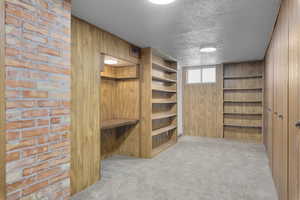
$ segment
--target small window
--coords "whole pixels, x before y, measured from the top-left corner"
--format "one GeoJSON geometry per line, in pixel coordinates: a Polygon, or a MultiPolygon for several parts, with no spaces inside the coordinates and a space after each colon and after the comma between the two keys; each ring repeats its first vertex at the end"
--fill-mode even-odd
{"type": "Polygon", "coordinates": [[[201,69],[198,69],[194,70],[188,70],[187,73],[187,81],[189,84],[200,83],[201,83],[201,69]]]}
{"type": "Polygon", "coordinates": [[[195,69],[191,69],[187,70],[187,84],[205,83],[215,83],[216,81],[216,68],[214,67],[200,67],[202,68],[195,69]]]}
{"type": "Polygon", "coordinates": [[[202,83],[212,83],[216,82],[216,68],[203,68],[202,71],[202,83]]]}

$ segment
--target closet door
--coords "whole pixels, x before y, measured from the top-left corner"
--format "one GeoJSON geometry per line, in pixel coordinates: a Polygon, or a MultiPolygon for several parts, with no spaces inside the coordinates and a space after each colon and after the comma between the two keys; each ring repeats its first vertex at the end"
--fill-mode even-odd
{"type": "Polygon", "coordinates": [[[300,4],[298,0],[290,0],[289,11],[290,9],[289,30],[289,75],[289,138],[289,200],[300,200],[300,136],[300,123],[299,125],[300,117],[300,59],[300,4]]]}
{"type": "Polygon", "coordinates": [[[287,1],[284,1],[281,8],[282,10],[277,22],[279,27],[282,27],[276,33],[274,60],[274,106],[273,125],[274,139],[273,147],[273,170],[274,178],[277,188],[279,195],[280,200],[288,200],[288,56],[288,22],[287,1]]]}

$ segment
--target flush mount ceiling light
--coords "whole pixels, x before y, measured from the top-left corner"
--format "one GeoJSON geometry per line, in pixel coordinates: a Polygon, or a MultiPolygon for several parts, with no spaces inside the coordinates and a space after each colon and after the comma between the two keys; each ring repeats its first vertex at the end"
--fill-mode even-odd
{"type": "Polygon", "coordinates": [[[152,3],[155,4],[164,5],[169,4],[175,1],[176,0],[148,0],[152,3]]]}
{"type": "Polygon", "coordinates": [[[204,47],[206,48],[202,48],[201,47],[200,52],[205,53],[209,53],[217,51],[216,50],[216,48],[214,47],[204,47]]]}
{"type": "Polygon", "coordinates": [[[118,61],[117,60],[107,59],[109,60],[105,60],[104,63],[108,65],[113,65],[118,64],[118,61]]]}

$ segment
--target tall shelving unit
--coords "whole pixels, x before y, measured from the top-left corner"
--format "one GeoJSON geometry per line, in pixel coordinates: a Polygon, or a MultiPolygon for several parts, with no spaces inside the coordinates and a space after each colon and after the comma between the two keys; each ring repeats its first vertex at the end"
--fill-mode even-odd
{"type": "Polygon", "coordinates": [[[263,94],[264,86],[263,82],[264,78],[263,62],[252,62],[250,63],[224,64],[224,138],[240,140],[248,142],[253,142],[262,143],[263,110],[263,94]]]}
{"type": "Polygon", "coordinates": [[[142,115],[141,119],[141,157],[150,158],[155,156],[177,142],[177,62],[173,60],[167,60],[157,55],[156,56],[152,48],[146,48],[142,50],[141,91],[141,97],[142,101],[141,106],[141,111],[142,115]]]}

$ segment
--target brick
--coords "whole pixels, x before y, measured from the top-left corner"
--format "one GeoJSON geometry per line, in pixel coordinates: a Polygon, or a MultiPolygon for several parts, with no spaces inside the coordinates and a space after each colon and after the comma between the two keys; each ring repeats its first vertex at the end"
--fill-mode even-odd
{"type": "Polygon", "coordinates": [[[6,2],[6,10],[5,10],[7,14],[9,14],[19,18],[20,19],[31,21],[36,21],[36,18],[31,14],[22,9],[17,9],[19,8],[14,5],[10,3],[6,2]]]}
{"type": "Polygon", "coordinates": [[[43,164],[39,164],[32,167],[26,168],[23,170],[23,175],[26,176],[31,175],[31,174],[39,172],[47,168],[48,167],[48,163],[41,163],[43,164]]]}
{"type": "Polygon", "coordinates": [[[53,109],[51,112],[51,116],[66,115],[70,114],[70,110],[69,109],[65,109],[63,108],[61,109],[53,109]]]}
{"type": "Polygon", "coordinates": [[[14,4],[19,7],[25,9],[32,11],[36,11],[35,7],[34,7],[31,5],[27,3],[23,2],[19,0],[7,0],[8,2],[14,4]]]}
{"type": "Polygon", "coordinates": [[[20,158],[20,152],[13,152],[11,153],[7,153],[6,156],[6,162],[11,162],[17,160],[21,159],[20,158]]]}
{"type": "Polygon", "coordinates": [[[29,23],[24,23],[23,25],[24,29],[28,30],[29,31],[38,33],[42,35],[48,35],[48,30],[45,29],[41,27],[38,27],[29,23]]]}
{"type": "Polygon", "coordinates": [[[43,43],[47,43],[48,41],[47,39],[30,33],[23,33],[23,37],[28,40],[35,42],[43,43]]]}
{"type": "Polygon", "coordinates": [[[53,151],[55,152],[51,152],[39,155],[38,158],[38,160],[43,161],[49,160],[53,158],[55,158],[61,155],[61,152],[57,151],[53,151]]]}
{"type": "Polygon", "coordinates": [[[6,145],[6,150],[9,151],[20,149],[27,147],[30,147],[34,145],[35,144],[35,140],[31,139],[27,139],[29,140],[24,140],[20,141],[17,143],[10,144],[10,143],[6,145]]]}
{"type": "Polygon", "coordinates": [[[6,135],[6,140],[9,141],[15,140],[19,138],[20,137],[20,133],[18,132],[7,132],[6,135]]]}
{"type": "Polygon", "coordinates": [[[68,157],[63,157],[65,158],[61,158],[50,161],[50,165],[51,167],[58,166],[62,164],[69,163],[70,162],[70,158],[68,157]]]}
{"type": "Polygon", "coordinates": [[[54,117],[56,118],[51,118],[50,122],[52,123],[50,124],[59,124],[61,121],[62,120],[58,117],[54,117]]]}
{"type": "Polygon", "coordinates": [[[40,100],[39,102],[38,100],[38,105],[41,107],[56,107],[62,104],[58,101],[54,101],[44,100],[40,100]]]}
{"type": "Polygon", "coordinates": [[[40,46],[39,45],[38,50],[39,52],[45,54],[47,54],[53,56],[60,56],[60,52],[54,49],[44,47],[40,46]]]}
{"type": "Polygon", "coordinates": [[[49,140],[47,141],[51,142],[54,142],[60,140],[61,136],[60,138],[60,135],[51,135],[50,137],[49,135],[49,140]]]}
{"type": "Polygon", "coordinates": [[[16,56],[20,54],[20,51],[18,49],[12,48],[7,48],[9,47],[5,48],[5,55],[8,56],[16,56]]]}
{"type": "Polygon", "coordinates": [[[58,167],[48,170],[42,172],[37,175],[37,180],[42,180],[46,178],[48,178],[55,175],[60,174],[62,170],[59,168],[58,167]]]}
{"type": "Polygon", "coordinates": [[[24,62],[19,60],[10,58],[9,57],[5,59],[5,62],[6,66],[10,66],[20,68],[35,69],[36,69],[36,66],[33,64],[28,62],[24,62]]]}
{"type": "Polygon", "coordinates": [[[29,187],[23,190],[23,195],[25,195],[25,196],[33,193],[47,186],[48,186],[48,181],[44,181],[29,187]]]}
{"type": "Polygon", "coordinates": [[[38,119],[37,122],[38,126],[42,126],[49,125],[49,120],[47,119],[38,119]]]}
{"type": "Polygon", "coordinates": [[[33,53],[25,53],[23,52],[22,54],[25,59],[33,61],[44,62],[49,62],[49,60],[47,56],[43,56],[39,54],[33,53]]]}
{"type": "Polygon", "coordinates": [[[43,153],[48,151],[48,146],[43,146],[41,147],[37,147],[29,149],[23,151],[23,156],[26,157],[38,154],[43,153]]]}
{"type": "Polygon", "coordinates": [[[21,25],[21,21],[15,17],[14,17],[7,15],[5,18],[5,23],[8,24],[13,25],[17,27],[20,27],[21,25]]]}
{"type": "Polygon", "coordinates": [[[7,86],[11,88],[32,88],[30,89],[36,88],[36,83],[29,81],[12,80],[6,80],[6,86],[7,86]]]}
{"type": "Polygon", "coordinates": [[[26,131],[22,131],[22,138],[30,138],[32,137],[45,135],[49,133],[49,129],[47,128],[37,128],[39,129],[35,129],[26,131]]]}
{"type": "Polygon", "coordinates": [[[26,128],[30,128],[34,126],[34,121],[32,120],[19,120],[21,121],[17,121],[7,122],[6,125],[6,129],[15,129],[26,128]]]}
{"type": "Polygon", "coordinates": [[[51,150],[56,149],[57,149],[68,146],[70,143],[69,141],[63,141],[65,142],[60,142],[56,144],[49,145],[49,147],[51,150]]]}
{"type": "Polygon", "coordinates": [[[48,92],[46,91],[23,91],[23,93],[22,93],[24,98],[47,98],[48,96],[48,92]]]}
{"type": "Polygon", "coordinates": [[[50,179],[49,182],[51,184],[61,181],[65,179],[69,178],[69,172],[66,172],[50,179]]]}
{"type": "Polygon", "coordinates": [[[40,16],[50,21],[53,21],[57,18],[56,15],[53,14],[49,12],[40,12],[40,16]]]}
{"type": "Polygon", "coordinates": [[[66,125],[62,126],[52,127],[51,130],[52,133],[60,132],[69,131],[70,130],[70,126],[69,125],[66,125]]]}
{"type": "Polygon", "coordinates": [[[14,90],[6,90],[5,93],[6,98],[16,98],[20,97],[21,93],[20,91],[14,90]]]}
{"type": "Polygon", "coordinates": [[[70,69],[67,69],[55,67],[51,66],[51,67],[47,65],[41,65],[43,64],[39,65],[38,64],[37,68],[42,71],[53,73],[62,74],[70,75],[71,72],[70,69]]]}
{"type": "Polygon", "coordinates": [[[12,184],[8,184],[7,187],[7,191],[9,192],[13,192],[21,188],[25,187],[34,183],[35,179],[35,177],[29,177],[31,178],[27,178],[16,182],[12,184]]]}
{"type": "Polygon", "coordinates": [[[44,144],[45,144],[49,141],[48,140],[46,136],[42,136],[38,138],[38,144],[41,144],[39,145],[44,144]]]}
{"type": "Polygon", "coordinates": [[[24,108],[32,108],[36,106],[36,101],[32,101],[28,100],[30,101],[22,100],[16,100],[12,101],[7,101],[6,107],[9,109],[24,108]]]}
{"type": "Polygon", "coordinates": [[[43,117],[48,116],[48,110],[29,110],[27,111],[23,111],[22,113],[22,117],[25,118],[39,117],[43,117]]]}

